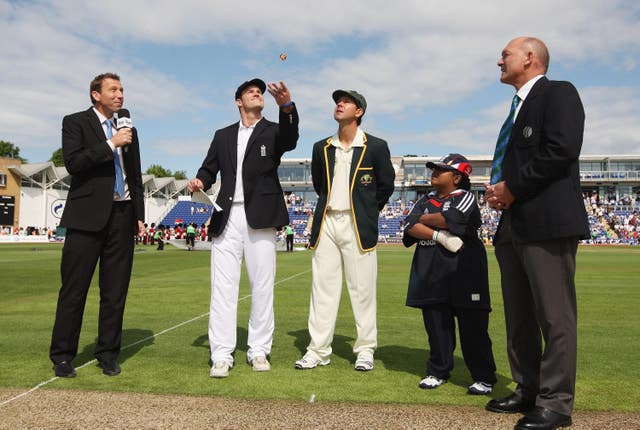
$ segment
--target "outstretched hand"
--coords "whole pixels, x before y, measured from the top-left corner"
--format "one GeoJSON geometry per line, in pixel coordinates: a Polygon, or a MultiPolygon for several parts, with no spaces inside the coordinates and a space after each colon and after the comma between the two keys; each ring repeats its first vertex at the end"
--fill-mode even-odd
{"type": "Polygon", "coordinates": [[[288,88],[283,81],[279,81],[279,83],[275,83],[273,82],[268,84],[268,91],[274,98],[278,106],[281,107],[291,101],[291,95],[288,88]]]}

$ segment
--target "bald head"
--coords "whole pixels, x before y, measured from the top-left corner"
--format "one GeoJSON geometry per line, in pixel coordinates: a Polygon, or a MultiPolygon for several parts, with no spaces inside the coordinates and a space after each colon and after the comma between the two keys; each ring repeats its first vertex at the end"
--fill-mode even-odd
{"type": "Polygon", "coordinates": [[[539,63],[539,67],[543,68],[545,74],[548,68],[550,56],[547,48],[543,41],[537,38],[531,37],[523,37],[522,44],[523,48],[527,51],[533,53],[533,57],[539,63]]]}
{"type": "Polygon", "coordinates": [[[519,37],[510,41],[507,46],[503,49],[501,57],[497,64],[501,69],[501,82],[513,85],[517,90],[528,81],[538,75],[546,73],[549,65],[549,53],[547,47],[540,39],[532,37],[519,37]]]}

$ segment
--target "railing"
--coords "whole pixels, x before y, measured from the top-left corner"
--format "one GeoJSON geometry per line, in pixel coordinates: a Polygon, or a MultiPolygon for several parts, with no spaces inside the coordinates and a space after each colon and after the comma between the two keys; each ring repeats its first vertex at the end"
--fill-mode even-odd
{"type": "Polygon", "coordinates": [[[640,171],[580,171],[580,179],[603,180],[638,180],[640,177],[640,171]]]}

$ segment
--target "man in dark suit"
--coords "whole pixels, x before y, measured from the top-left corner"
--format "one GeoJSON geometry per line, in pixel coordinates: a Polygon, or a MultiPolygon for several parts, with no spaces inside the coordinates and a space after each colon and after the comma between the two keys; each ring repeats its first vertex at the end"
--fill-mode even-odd
{"type": "Polygon", "coordinates": [[[60,225],[67,228],[61,263],[62,286],[59,295],[50,351],[56,376],[73,377],[76,373],[71,363],[76,354],[87,292],[98,260],[100,261],[99,272],[100,303],[98,337],[95,355],[105,375],[113,376],[121,373],[117,358],[120,351],[123,316],[132,267],[135,234],[144,234],[144,202],[138,137],[135,128],[126,127],[116,130],[113,118],[124,103],[123,88],[117,74],[105,73],[94,78],[90,85],[90,97],[94,107],[64,117],[62,125],[62,147],[65,166],[71,177],[71,184],[60,225]]]}
{"type": "Polygon", "coordinates": [[[536,38],[520,37],[511,41],[503,50],[498,65],[501,69],[501,82],[514,86],[517,91],[510,114],[501,131],[492,168],[491,184],[487,184],[486,199],[491,206],[503,211],[494,241],[496,256],[500,267],[507,333],[507,350],[513,378],[517,385],[516,392],[506,398],[490,400],[486,408],[491,411],[507,413],[526,412],[518,422],[515,429],[552,429],[570,425],[574,399],[577,349],[577,314],[575,283],[575,259],[579,239],[588,237],[589,232],[579,179],[579,156],[583,140],[584,110],[579,96],[573,85],[564,81],[550,81],[544,75],[548,69],[549,53],[543,42],[536,38]]]}
{"type": "Polygon", "coordinates": [[[335,103],[334,118],[338,123],[338,131],[333,136],[315,143],[312,156],[312,180],[318,199],[314,215],[309,246],[314,250],[312,261],[312,286],[308,326],[311,339],[305,355],[294,364],[297,369],[309,369],[330,363],[331,347],[342,287],[342,274],[344,270],[356,325],[357,337],[353,350],[356,355],[355,370],[370,371],[374,366],[374,352],[377,346],[376,303],[378,220],[379,212],[384,206],[394,190],[395,171],[391,162],[387,142],[362,131],[359,126],[367,106],[364,96],[353,90],[336,90],[332,96],[335,103]]]}
{"type": "Polygon", "coordinates": [[[298,136],[298,114],[288,89],[283,82],[269,84],[269,90],[279,107],[279,124],[263,118],[265,83],[259,79],[252,79],[241,84],[236,90],[235,99],[240,115],[240,122],[216,131],[206,157],[195,178],[189,181],[189,190],[193,192],[209,189],[220,173],[221,184],[216,203],[222,210],[213,213],[210,223],[210,233],[213,237],[211,260],[211,303],[209,325],[209,336],[212,365],[209,376],[216,378],[225,378],[233,366],[236,341],[237,303],[243,255],[250,282],[252,300],[248,330],[247,362],[251,364],[254,371],[270,371],[268,357],[271,350],[274,326],[273,296],[276,256],[275,251],[276,229],[288,224],[289,219],[277,171],[282,155],[296,147],[298,136]]]}

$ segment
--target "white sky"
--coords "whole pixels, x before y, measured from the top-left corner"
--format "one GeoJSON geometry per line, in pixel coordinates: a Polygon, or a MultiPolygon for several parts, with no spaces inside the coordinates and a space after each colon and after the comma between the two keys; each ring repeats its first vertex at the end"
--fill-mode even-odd
{"type": "MultiPolygon", "coordinates": [[[[393,155],[412,154],[438,156],[454,151],[469,155],[492,153],[499,128],[506,115],[514,89],[499,82],[498,56],[508,40],[520,35],[536,36],[547,42],[551,55],[550,79],[569,80],[578,88],[585,106],[586,120],[583,154],[640,154],[640,77],[638,60],[640,51],[640,3],[636,1],[556,0],[529,2],[487,0],[483,2],[443,1],[253,1],[235,2],[186,0],[181,2],[140,0],[130,2],[42,1],[0,1],[0,139],[15,143],[30,162],[46,161],[60,145],[60,126],[63,115],[90,107],[88,85],[94,76],[107,70],[120,74],[125,90],[125,101],[141,139],[143,170],[153,163],[194,176],[205,155],[214,131],[239,119],[233,95],[240,82],[257,76],[268,82],[284,79],[291,91],[301,116],[299,147],[284,157],[310,157],[312,143],[334,132],[332,91],[339,88],[355,89],[365,95],[369,105],[362,128],[388,141],[393,155]],[[278,57],[283,51],[289,57],[282,63],[278,57]]],[[[275,101],[265,95],[265,117],[278,121],[275,101]]]]}

